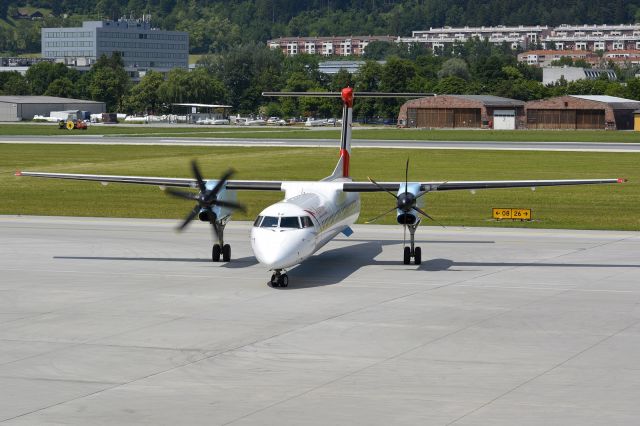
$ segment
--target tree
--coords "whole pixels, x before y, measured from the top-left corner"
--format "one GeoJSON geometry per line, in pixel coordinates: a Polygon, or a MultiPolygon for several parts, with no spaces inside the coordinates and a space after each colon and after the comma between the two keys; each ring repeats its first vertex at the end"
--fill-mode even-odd
{"type": "Polygon", "coordinates": [[[466,80],[470,80],[470,75],[467,63],[463,59],[457,58],[452,58],[444,62],[441,69],[438,73],[438,78],[453,77],[457,77],[466,80]]]}
{"type": "Polygon", "coordinates": [[[20,73],[13,71],[9,72],[0,72],[0,92],[5,95],[29,95],[29,88],[26,80],[20,73]]]}
{"type": "Polygon", "coordinates": [[[165,82],[164,80],[157,89],[158,97],[158,101],[168,105],[172,103],[208,103],[206,104],[225,102],[227,98],[227,93],[223,84],[204,68],[199,67],[191,72],[178,68],[171,70],[165,82]]]}
{"type": "Polygon", "coordinates": [[[158,113],[162,108],[159,96],[159,89],[164,81],[164,77],[161,73],[154,71],[148,71],[138,84],[132,87],[128,94],[123,100],[123,110],[128,113],[158,113]]]}
{"type": "Polygon", "coordinates": [[[123,97],[127,92],[131,83],[128,75],[124,69],[124,65],[121,56],[114,54],[109,57],[102,55],[96,62],[90,72],[86,74],[80,86],[86,88],[87,95],[93,100],[105,102],[108,111],[114,111],[121,107],[121,102],[123,97]]]}
{"type": "Polygon", "coordinates": [[[58,79],[65,78],[71,81],[76,80],[79,72],[70,70],[67,66],[61,63],[39,62],[39,63],[32,65],[26,72],[25,76],[30,88],[30,92],[34,95],[41,95],[45,93],[53,81],[58,79]]]}
{"type": "Polygon", "coordinates": [[[437,94],[463,94],[467,93],[467,82],[463,79],[459,77],[453,76],[449,76],[441,79],[437,84],[434,89],[437,94]]]}
{"type": "Polygon", "coordinates": [[[64,97],[73,98],[77,96],[77,92],[76,88],[74,84],[68,77],[62,77],[58,78],[49,84],[48,88],[44,93],[44,95],[49,96],[64,97]]]}

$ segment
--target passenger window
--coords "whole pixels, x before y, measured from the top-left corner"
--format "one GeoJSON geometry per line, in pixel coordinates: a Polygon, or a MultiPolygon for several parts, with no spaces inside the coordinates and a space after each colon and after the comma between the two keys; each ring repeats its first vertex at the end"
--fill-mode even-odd
{"type": "Polygon", "coordinates": [[[253,225],[255,227],[259,227],[260,225],[261,220],[262,222],[263,216],[258,216],[255,221],[253,225]]]}
{"type": "Polygon", "coordinates": [[[260,227],[263,228],[274,228],[278,226],[278,219],[277,217],[265,216],[262,221],[260,227]]]}
{"type": "Polygon", "coordinates": [[[301,219],[302,227],[305,228],[309,227],[313,227],[313,224],[310,217],[308,216],[304,216],[299,219],[301,219]]]}
{"type": "Polygon", "coordinates": [[[280,227],[283,228],[300,228],[300,223],[298,217],[282,217],[280,220],[280,227]]]}

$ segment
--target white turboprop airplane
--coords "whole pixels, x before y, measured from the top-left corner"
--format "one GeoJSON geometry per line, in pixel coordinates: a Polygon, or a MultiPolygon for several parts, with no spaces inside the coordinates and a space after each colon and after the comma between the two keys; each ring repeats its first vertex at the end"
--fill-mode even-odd
{"type": "MultiPolygon", "coordinates": [[[[420,208],[421,197],[432,191],[551,186],[622,183],[625,179],[532,180],[512,181],[474,181],[408,182],[408,159],[404,182],[376,182],[369,177],[369,182],[355,182],[350,178],[349,167],[351,152],[351,130],[354,95],[352,88],[345,88],[339,93],[294,93],[268,92],[264,96],[305,96],[342,97],[343,115],[339,160],[332,174],[319,181],[252,181],[228,180],[234,171],[229,170],[218,180],[204,180],[195,162],[191,164],[196,179],[51,173],[19,171],[15,175],[20,176],[97,181],[105,184],[111,182],[156,185],[175,196],[196,201],[196,205],[179,227],[181,231],[195,218],[210,222],[218,241],[212,248],[212,261],[231,261],[231,247],[223,242],[224,229],[235,209],[245,209],[236,200],[236,190],[253,190],[285,191],[284,199],[264,209],[255,220],[251,233],[251,245],[257,260],[273,273],[269,283],[275,287],[287,287],[289,280],[285,270],[304,261],[340,233],[351,235],[351,225],[357,220],[360,212],[360,192],[386,192],[395,198],[395,205],[388,211],[377,217],[373,221],[396,210],[397,222],[410,230],[410,245],[404,247],[403,263],[421,264],[421,248],[414,245],[414,234],[423,217],[434,220],[420,208]],[[175,190],[170,187],[199,188],[198,193],[175,190]]],[[[357,93],[357,97],[424,96],[423,94],[397,94],[357,93]]]]}

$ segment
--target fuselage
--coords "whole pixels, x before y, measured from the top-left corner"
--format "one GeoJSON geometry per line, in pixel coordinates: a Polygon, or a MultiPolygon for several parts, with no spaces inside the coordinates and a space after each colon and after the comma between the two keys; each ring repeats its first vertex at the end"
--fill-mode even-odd
{"type": "Polygon", "coordinates": [[[330,181],[308,182],[284,182],[285,199],[265,208],[255,220],[251,233],[251,245],[257,260],[271,270],[285,269],[304,261],[338,234],[357,221],[360,210],[360,199],[358,193],[341,191],[342,183],[351,179],[342,178],[330,181]]]}

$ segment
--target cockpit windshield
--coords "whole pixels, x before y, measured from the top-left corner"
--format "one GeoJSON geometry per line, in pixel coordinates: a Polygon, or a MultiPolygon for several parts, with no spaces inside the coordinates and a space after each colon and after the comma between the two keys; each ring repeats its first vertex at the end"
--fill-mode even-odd
{"type": "Polygon", "coordinates": [[[280,220],[280,227],[283,228],[301,228],[300,223],[298,217],[281,217],[280,220]]]}
{"type": "Polygon", "coordinates": [[[258,216],[254,223],[254,227],[267,228],[278,228],[297,229],[310,227],[314,226],[310,216],[294,217],[285,217],[263,216],[258,216]]]}
{"type": "Polygon", "coordinates": [[[260,225],[260,227],[265,228],[273,228],[278,227],[278,217],[268,216],[264,216],[264,217],[260,225]]]}

